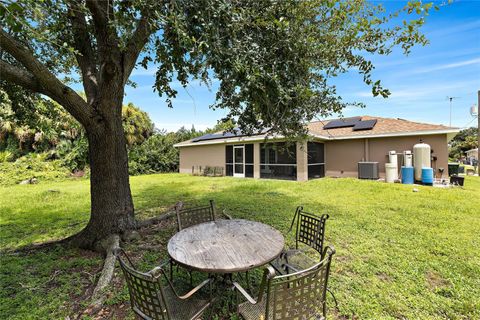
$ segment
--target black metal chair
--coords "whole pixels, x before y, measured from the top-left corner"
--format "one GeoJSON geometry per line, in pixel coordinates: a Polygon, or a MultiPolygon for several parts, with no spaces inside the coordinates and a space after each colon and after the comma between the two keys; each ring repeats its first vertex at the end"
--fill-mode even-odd
{"type": "Polygon", "coordinates": [[[184,208],[177,204],[175,207],[176,214],[178,227],[178,231],[189,227],[194,225],[215,220],[216,210],[215,204],[214,200],[210,200],[209,205],[205,206],[200,206],[188,208],[184,208]]]}
{"type": "Polygon", "coordinates": [[[288,233],[291,233],[295,224],[295,247],[284,250],[279,257],[279,258],[272,262],[272,265],[279,274],[286,274],[306,269],[323,259],[323,252],[325,233],[326,220],[330,217],[326,214],[319,216],[304,211],[302,205],[297,208],[290,227],[288,233]]]}
{"type": "Polygon", "coordinates": [[[242,295],[248,300],[238,305],[238,313],[246,320],[256,320],[263,319],[267,320],[300,319],[325,319],[327,312],[326,295],[331,263],[335,250],[333,247],[327,246],[322,254],[323,259],[309,268],[301,271],[285,275],[276,275],[275,271],[270,265],[265,269],[261,283],[257,299],[255,299],[242,287],[236,282],[233,283],[234,288],[242,295]]]}
{"type": "Polygon", "coordinates": [[[208,284],[211,283],[212,279],[207,279],[184,295],[179,295],[163,269],[163,265],[155,268],[150,271],[145,273],[137,271],[129,258],[122,249],[117,249],[115,253],[125,277],[130,296],[131,306],[136,315],[143,319],[179,320],[196,319],[201,316],[205,309],[211,305],[212,302],[211,289],[208,297],[199,296],[200,294],[199,290],[208,284]],[[162,275],[165,279],[168,285],[163,285],[161,279],[162,275]],[[127,261],[122,260],[123,255],[127,261]]]}

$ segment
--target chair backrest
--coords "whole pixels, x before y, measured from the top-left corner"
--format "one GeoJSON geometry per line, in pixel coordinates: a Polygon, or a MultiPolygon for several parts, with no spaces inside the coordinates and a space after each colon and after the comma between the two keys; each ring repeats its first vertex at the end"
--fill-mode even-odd
{"type": "Polygon", "coordinates": [[[296,212],[292,221],[291,228],[292,228],[296,221],[296,233],[295,237],[296,243],[296,247],[298,250],[298,244],[303,243],[318,251],[321,255],[323,251],[324,241],[326,220],[330,217],[327,213],[320,216],[315,215],[311,213],[304,211],[302,206],[297,207],[296,212]]]}
{"type": "Polygon", "coordinates": [[[133,264],[123,250],[119,249],[115,253],[125,277],[129,292],[131,304],[133,311],[143,319],[155,319],[166,320],[170,319],[170,315],[160,281],[152,275],[147,273],[143,273],[135,270],[133,264]],[[123,255],[127,261],[121,258],[123,255]]]}
{"type": "Polygon", "coordinates": [[[209,205],[205,206],[194,207],[188,208],[181,208],[179,205],[175,206],[176,213],[178,226],[178,231],[189,227],[195,225],[206,222],[213,221],[215,220],[215,204],[214,200],[210,200],[209,205]]]}
{"type": "Polygon", "coordinates": [[[325,318],[327,313],[326,302],[326,298],[327,286],[331,263],[335,250],[333,247],[327,246],[322,254],[324,258],[322,261],[308,269],[287,275],[276,276],[270,279],[267,285],[267,299],[265,315],[265,319],[271,320],[302,319],[310,319],[321,314],[325,318]]]}

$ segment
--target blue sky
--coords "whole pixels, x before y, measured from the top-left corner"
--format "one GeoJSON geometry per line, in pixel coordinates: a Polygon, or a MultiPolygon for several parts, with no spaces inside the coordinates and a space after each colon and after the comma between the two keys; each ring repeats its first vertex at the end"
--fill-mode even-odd
{"type": "MultiPolygon", "coordinates": [[[[475,124],[469,112],[470,107],[477,102],[477,90],[480,90],[480,0],[475,1],[456,1],[447,6],[442,6],[440,11],[431,11],[422,30],[430,41],[427,47],[415,47],[409,56],[403,56],[400,49],[385,57],[376,57],[372,59],[376,68],[373,75],[375,80],[379,79],[392,93],[388,99],[372,97],[370,88],[364,85],[360,76],[353,72],[343,75],[334,81],[343,100],[363,102],[368,106],[364,109],[350,108],[343,111],[345,116],[367,115],[404,118],[404,119],[449,125],[449,103],[446,96],[459,97],[453,100],[452,126],[463,127],[475,124]]],[[[214,102],[217,83],[213,82],[210,89],[194,81],[185,90],[177,83],[179,94],[172,109],[168,108],[163,98],[152,90],[155,69],[152,65],[148,70],[138,69],[133,72],[131,79],[138,84],[138,88],[127,88],[125,102],[132,102],[149,113],[157,128],[172,131],[184,126],[189,127],[193,125],[198,129],[204,129],[212,126],[228,112],[224,110],[212,110],[208,107],[214,102]]],[[[388,1],[387,8],[397,7],[406,3],[402,1],[388,1]]]]}

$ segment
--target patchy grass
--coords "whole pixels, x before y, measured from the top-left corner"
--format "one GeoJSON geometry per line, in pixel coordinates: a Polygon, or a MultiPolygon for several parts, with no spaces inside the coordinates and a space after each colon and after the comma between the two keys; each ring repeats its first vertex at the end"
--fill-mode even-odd
{"type": "MultiPolygon", "coordinates": [[[[131,177],[131,185],[136,207],[140,217],[154,215],[179,200],[202,203],[213,197],[220,208],[225,208],[235,217],[265,222],[286,233],[296,206],[301,205],[311,212],[328,212],[331,217],[327,224],[327,242],[333,244],[337,250],[332,269],[331,286],[340,302],[340,311],[334,314],[339,318],[372,319],[387,318],[471,319],[480,318],[480,212],[480,178],[467,176],[465,189],[440,189],[418,186],[419,192],[412,192],[413,186],[392,185],[353,179],[323,179],[301,183],[286,181],[194,177],[176,174],[164,174],[131,177]]],[[[89,181],[83,180],[44,183],[36,185],[18,185],[0,189],[0,248],[3,252],[0,264],[0,319],[63,319],[66,315],[74,316],[84,310],[102,263],[101,257],[89,252],[56,247],[35,252],[20,254],[11,252],[25,245],[63,238],[80,230],[88,220],[89,202],[89,181]]],[[[162,232],[142,230],[142,239],[125,246],[145,270],[150,268],[166,257],[165,246],[169,238],[175,231],[175,226],[170,222],[163,225],[162,232]],[[148,245],[160,248],[138,249],[148,245]]],[[[118,319],[132,317],[128,305],[128,293],[124,287],[122,277],[116,277],[103,316],[118,319]]],[[[224,318],[227,312],[223,310],[218,318],[224,318]]]]}

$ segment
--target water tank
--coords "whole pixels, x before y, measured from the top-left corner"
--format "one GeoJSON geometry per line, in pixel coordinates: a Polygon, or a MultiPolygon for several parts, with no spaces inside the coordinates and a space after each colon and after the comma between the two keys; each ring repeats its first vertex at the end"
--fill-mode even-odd
{"type": "Polygon", "coordinates": [[[412,152],[409,150],[405,150],[404,153],[404,166],[407,167],[412,167],[413,165],[412,161],[413,159],[412,152]]]}
{"type": "Polygon", "coordinates": [[[389,151],[389,163],[394,164],[395,164],[396,167],[398,163],[397,157],[397,154],[395,150],[391,151],[389,151]]]}
{"type": "Polygon", "coordinates": [[[386,163],[385,165],[385,169],[386,177],[385,179],[387,183],[394,183],[398,178],[398,176],[397,165],[392,163],[386,163]]]}
{"type": "Polygon", "coordinates": [[[419,143],[414,145],[413,150],[413,158],[415,175],[415,180],[418,181],[422,181],[422,168],[426,167],[427,168],[431,167],[431,150],[430,145],[429,145],[425,143],[419,143]]]}
{"type": "Polygon", "coordinates": [[[402,184],[413,184],[414,182],[414,168],[412,167],[402,166],[401,171],[402,180],[402,184]]]}
{"type": "Polygon", "coordinates": [[[426,185],[432,185],[433,183],[433,169],[428,167],[423,167],[421,171],[422,173],[421,175],[422,183],[426,185]]]}

